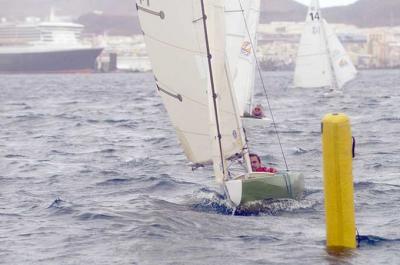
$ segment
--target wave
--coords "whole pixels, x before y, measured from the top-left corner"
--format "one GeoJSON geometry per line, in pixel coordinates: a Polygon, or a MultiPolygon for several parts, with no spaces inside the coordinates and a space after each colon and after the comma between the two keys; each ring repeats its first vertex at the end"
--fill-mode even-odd
{"type": "Polygon", "coordinates": [[[87,213],[80,214],[76,216],[76,218],[83,221],[98,220],[110,220],[115,218],[117,217],[109,214],[99,213],[95,213],[85,212],[87,213]]]}
{"type": "Polygon", "coordinates": [[[115,178],[113,179],[109,179],[105,181],[95,184],[101,186],[116,185],[120,185],[125,184],[132,181],[133,180],[127,179],[119,178],[115,178]]]}
{"type": "Polygon", "coordinates": [[[235,208],[229,202],[225,196],[215,191],[203,187],[193,198],[196,202],[191,204],[191,208],[197,211],[199,211],[226,215],[245,216],[275,215],[285,212],[294,212],[312,209],[318,203],[315,201],[303,199],[299,201],[291,199],[265,200],[246,203],[235,208]]]}
{"type": "Polygon", "coordinates": [[[65,201],[58,197],[46,208],[51,211],[50,213],[54,215],[60,215],[71,214],[75,212],[74,207],[72,204],[65,201]]]}
{"type": "Polygon", "coordinates": [[[357,235],[356,240],[357,238],[358,247],[373,246],[379,246],[389,244],[400,244],[400,238],[396,238],[392,239],[386,238],[381,237],[372,235],[357,235]]]}

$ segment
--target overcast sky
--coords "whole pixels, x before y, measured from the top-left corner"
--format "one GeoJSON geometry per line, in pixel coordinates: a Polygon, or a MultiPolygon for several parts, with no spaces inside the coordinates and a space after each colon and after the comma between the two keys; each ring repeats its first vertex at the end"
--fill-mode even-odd
{"type": "MultiPolygon", "coordinates": [[[[358,1],[359,0],[320,0],[320,6],[323,7],[338,6],[342,5],[346,5],[351,4],[358,1]]],[[[299,2],[308,6],[310,2],[310,0],[294,0],[298,2],[299,2]]]]}

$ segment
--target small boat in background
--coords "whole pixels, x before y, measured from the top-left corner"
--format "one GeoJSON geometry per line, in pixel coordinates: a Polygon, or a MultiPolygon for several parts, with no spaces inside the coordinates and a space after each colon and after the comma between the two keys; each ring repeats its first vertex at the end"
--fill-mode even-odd
{"type": "Polygon", "coordinates": [[[328,87],[332,90],[340,89],[348,82],[356,77],[357,71],[354,66],[340,41],[332,29],[322,16],[318,0],[311,0],[306,19],[304,30],[301,37],[296,63],[294,77],[293,86],[306,88],[328,87]]]}

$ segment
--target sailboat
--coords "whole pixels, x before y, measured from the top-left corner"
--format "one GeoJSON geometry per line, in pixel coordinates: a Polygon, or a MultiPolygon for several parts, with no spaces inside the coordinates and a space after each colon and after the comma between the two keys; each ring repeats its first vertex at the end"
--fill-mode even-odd
{"type": "Polygon", "coordinates": [[[257,30],[259,22],[260,10],[260,0],[245,1],[231,0],[225,0],[226,51],[228,63],[232,77],[234,90],[237,97],[239,112],[242,119],[243,123],[250,125],[259,124],[264,126],[266,121],[270,121],[270,119],[265,117],[261,104],[253,105],[254,84],[256,69],[257,30]],[[256,113],[257,109],[259,109],[259,113],[256,113]]]}
{"type": "Polygon", "coordinates": [[[241,111],[235,91],[228,56],[233,56],[227,50],[225,19],[226,2],[222,0],[137,0],[136,4],[140,24],[143,32],[147,50],[151,62],[157,89],[174,127],[180,143],[186,156],[194,165],[212,163],[216,181],[221,187],[230,203],[235,207],[250,201],[283,198],[299,198],[303,191],[304,182],[302,174],[252,172],[249,156],[247,141],[241,119],[241,111]],[[234,173],[230,169],[231,163],[238,163],[243,165],[243,171],[234,173]]]}
{"type": "Polygon", "coordinates": [[[345,84],[356,77],[357,71],[354,66],[341,43],[332,29],[322,16],[318,0],[311,0],[305,23],[305,27],[301,37],[296,63],[294,78],[294,87],[314,88],[319,87],[328,87],[332,90],[342,89],[345,84]]]}

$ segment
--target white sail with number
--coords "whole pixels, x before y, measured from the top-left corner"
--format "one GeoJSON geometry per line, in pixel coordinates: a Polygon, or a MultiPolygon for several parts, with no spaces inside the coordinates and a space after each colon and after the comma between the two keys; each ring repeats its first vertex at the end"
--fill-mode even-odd
{"type": "Polygon", "coordinates": [[[321,87],[342,88],[345,83],[353,79],[357,73],[355,68],[342,45],[336,35],[326,21],[322,18],[318,0],[312,0],[309,7],[303,32],[301,38],[297,56],[294,78],[294,87],[305,87],[310,88],[321,87]]]}
{"type": "Polygon", "coordinates": [[[236,98],[232,93],[230,71],[226,65],[225,43],[224,0],[167,0],[159,0],[145,1],[137,0],[138,15],[159,92],[186,155],[191,162],[198,163],[213,161],[215,173],[218,181],[222,182],[226,176],[226,164],[225,159],[243,151],[244,143],[243,130],[238,115],[236,98]],[[203,7],[204,2],[204,11],[207,18],[203,24],[203,7]],[[207,43],[211,56],[208,61],[207,43]]]}
{"type": "Polygon", "coordinates": [[[320,11],[318,1],[312,1],[309,7],[304,29],[301,38],[297,56],[294,77],[294,87],[319,87],[330,86],[332,73],[331,72],[327,50],[326,42],[324,37],[323,30],[320,20],[320,11]]]}

